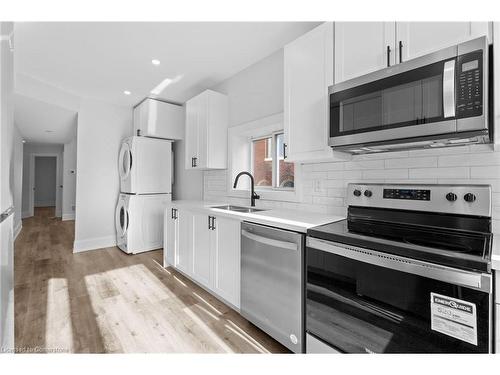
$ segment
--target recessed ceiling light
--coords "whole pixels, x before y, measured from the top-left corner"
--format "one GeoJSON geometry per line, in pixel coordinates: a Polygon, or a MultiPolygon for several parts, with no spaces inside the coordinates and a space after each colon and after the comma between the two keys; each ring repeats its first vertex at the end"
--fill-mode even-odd
{"type": "Polygon", "coordinates": [[[22,143],[26,143],[26,140],[22,140],[22,143]]]}
{"type": "Polygon", "coordinates": [[[132,93],[130,91],[126,90],[123,92],[125,95],[129,95],[132,93]]]}
{"type": "Polygon", "coordinates": [[[156,65],[160,65],[161,61],[160,63],[160,60],[156,59],[154,59],[150,62],[152,62],[152,64],[158,66],[156,65]]]}

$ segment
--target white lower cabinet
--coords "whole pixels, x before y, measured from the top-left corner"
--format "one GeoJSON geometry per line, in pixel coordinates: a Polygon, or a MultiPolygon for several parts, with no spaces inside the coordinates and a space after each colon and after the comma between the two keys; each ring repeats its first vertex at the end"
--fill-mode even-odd
{"type": "Polygon", "coordinates": [[[211,287],[212,283],[211,260],[212,262],[211,230],[209,227],[209,215],[202,213],[193,213],[192,248],[193,253],[192,272],[192,277],[201,284],[207,287],[211,287]]]}
{"type": "Polygon", "coordinates": [[[240,305],[240,221],[230,218],[215,216],[203,211],[192,212],[183,208],[169,207],[165,212],[165,232],[164,255],[165,266],[170,265],[181,271],[196,282],[238,309],[240,305]],[[172,251],[174,255],[172,260],[172,251]]]}

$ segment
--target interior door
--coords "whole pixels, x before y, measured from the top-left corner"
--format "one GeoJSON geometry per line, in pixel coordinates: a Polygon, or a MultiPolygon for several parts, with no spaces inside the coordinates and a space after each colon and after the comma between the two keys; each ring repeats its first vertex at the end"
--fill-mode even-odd
{"type": "Polygon", "coordinates": [[[335,22],[335,83],[337,83],[363,75],[386,67],[395,63],[395,22],[335,22]]]}
{"type": "Polygon", "coordinates": [[[202,213],[195,213],[193,220],[193,271],[192,273],[195,280],[206,286],[210,286],[211,282],[211,243],[210,239],[211,233],[211,229],[209,229],[209,215],[202,213]]]}
{"type": "Polygon", "coordinates": [[[2,38],[0,45],[0,346],[4,351],[14,348],[14,298],[13,237],[14,229],[13,221],[14,211],[11,191],[13,167],[11,168],[12,161],[13,135],[14,128],[13,115],[13,79],[14,75],[13,60],[13,52],[10,47],[9,38],[13,32],[13,22],[0,22],[0,34],[2,38]]]}
{"type": "Polygon", "coordinates": [[[467,39],[488,34],[488,22],[396,22],[396,48],[397,62],[406,61],[421,56],[439,49],[451,46],[467,39]]]}

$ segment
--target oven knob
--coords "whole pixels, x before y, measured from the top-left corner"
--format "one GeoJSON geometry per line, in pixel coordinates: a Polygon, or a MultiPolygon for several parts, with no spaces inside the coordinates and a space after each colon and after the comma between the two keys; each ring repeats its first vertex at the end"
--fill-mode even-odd
{"type": "Polygon", "coordinates": [[[370,197],[372,196],[372,191],[368,190],[367,189],[364,193],[364,196],[369,198],[370,197]]]}
{"type": "Polygon", "coordinates": [[[354,196],[358,197],[361,196],[361,191],[357,189],[353,191],[354,196]]]}
{"type": "Polygon", "coordinates": [[[467,202],[471,203],[475,201],[476,200],[476,196],[472,193],[468,193],[464,195],[464,200],[467,202]]]}
{"type": "Polygon", "coordinates": [[[451,202],[453,202],[457,200],[457,195],[455,193],[449,192],[450,193],[446,194],[446,199],[451,202]]]}

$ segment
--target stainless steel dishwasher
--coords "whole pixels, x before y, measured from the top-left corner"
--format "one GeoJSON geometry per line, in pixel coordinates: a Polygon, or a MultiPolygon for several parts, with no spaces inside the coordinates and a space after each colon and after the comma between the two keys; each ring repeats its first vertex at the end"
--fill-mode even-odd
{"type": "Polygon", "coordinates": [[[302,353],[304,348],[303,325],[303,259],[304,235],[294,232],[251,223],[243,222],[241,232],[241,313],[244,317],[295,353],[302,353]]]}

